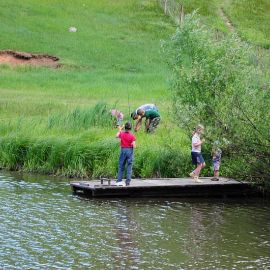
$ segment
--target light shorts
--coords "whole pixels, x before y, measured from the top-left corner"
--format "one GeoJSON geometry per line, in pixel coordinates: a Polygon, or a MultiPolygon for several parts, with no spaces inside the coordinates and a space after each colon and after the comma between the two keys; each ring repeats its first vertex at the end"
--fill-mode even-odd
{"type": "Polygon", "coordinates": [[[220,161],[213,161],[213,167],[214,171],[219,171],[220,165],[220,161]]]}

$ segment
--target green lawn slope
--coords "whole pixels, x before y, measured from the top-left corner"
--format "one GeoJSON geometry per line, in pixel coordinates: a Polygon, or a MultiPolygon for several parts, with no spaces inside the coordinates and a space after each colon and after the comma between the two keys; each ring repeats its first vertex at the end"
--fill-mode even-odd
{"type": "Polygon", "coordinates": [[[185,175],[187,170],[189,145],[187,138],[168,121],[170,104],[167,81],[168,71],[161,52],[161,40],[169,38],[176,28],[168,17],[164,16],[161,9],[154,0],[143,1],[139,0],[99,1],[88,0],[80,1],[47,0],[37,2],[32,0],[18,1],[9,0],[0,3],[1,31],[0,49],[4,50],[9,49],[34,53],[43,53],[58,56],[62,67],[58,69],[35,67],[10,67],[5,65],[0,67],[0,162],[2,167],[10,169],[21,169],[26,171],[58,174],[81,177],[116,176],[119,149],[118,140],[114,138],[116,131],[104,116],[103,111],[116,107],[124,112],[127,121],[131,110],[144,103],[156,103],[159,107],[163,120],[155,135],[149,137],[142,131],[137,134],[138,139],[134,172],[134,176],[170,176],[185,175]],[[72,25],[79,30],[75,34],[67,31],[72,25]]]}
{"type": "Polygon", "coordinates": [[[241,37],[250,42],[268,49],[270,48],[270,0],[230,0],[225,6],[225,10],[241,37]]]}
{"type": "Polygon", "coordinates": [[[166,68],[160,54],[160,40],[168,38],[173,30],[168,18],[164,17],[154,1],[78,1],[74,2],[58,1],[46,1],[38,2],[26,0],[27,1],[11,1],[1,2],[0,7],[1,25],[2,31],[1,35],[0,48],[37,53],[46,53],[60,57],[63,67],[58,70],[35,68],[21,68],[17,69],[1,68],[0,82],[2,101],[6,110],[2,112],[2,116],[44,115],[53,111],[66,110],[78,105],[88,106],[101,100],[111,103],[119,102],[119,106],[127,108],[128,93],[130,94],[131,106],[135,107],[143,102],[155,102],[162,103],[160,96],[166,97],[166,68]],[[78,33],[69,33],[68,28],[73,25],[78,28],[78,33]],[[40,108],[33,109],[36,105],[40,108]]]}
{"type": "Polygon", "coordinates": [[[224,32],[229,32],[230,30],[226,24],[226,21],[230,21],[238,34],[245,40],[252,43],[268,49],[270,48],[270,4],[269,0],[206,0],[202,1],[198,0],[169,0],[167,2],[176,1],[183,5],[186,13],[189,13],[195,10],[202,16],[205,23],[213,28],[215,28],[224,32]],[[225,14],[226,18],[223,18],[225,14]]]}
{"type": "MultiPolygon", "coordinates": [[[[176,29],[172,19],[164,15],[157,0],[120,0],[116,1],[94,0],[75,1],[53,0],[36,1],[32,0],[17,1],[16,0],[0,1],[1,31],[0,50],[13,50],[54,55],[60,58],[61,67],[57,69],[41,67],[12,67],[5,65],[0,65],[0,166],[9,169],[83,177],[116,176],[119,142],[114,137],[116,130],[112,127],[110,117],[103,112],[115,107],[124,112],[125,120],[129,120],[129,111],[144,103],[157,103],[162,116],[162,121],[156,133],[150,136],[141,131],[137,135],[137,147],[134,168],[134,176],[139,177],[163,176],[172,177],[187,175],[191,168],[189,153],[189,138],[172,123],[170,113],[171,103],[168,83],[170,75],[161,51],[161,41],[170,38],[176,29]],[[67,31],[72,25],[79,30],[75,34],[67,31]]],[[[269,5],[267,0],[257,1],[183,0],[185,14],[197,9],[202,16],[202,21],[214,28],[226,33],[230,32],[221,13],[221,8],[235,27],[237,33],[247,41],[269,48],[269,5]]],[[[262,59],[267,53],[262,51],[262,59]]],[[[209,167],[206,173],[211,173],[209,167]]],[[[265,65],[270,65],[266,60],[265,65]]]]}

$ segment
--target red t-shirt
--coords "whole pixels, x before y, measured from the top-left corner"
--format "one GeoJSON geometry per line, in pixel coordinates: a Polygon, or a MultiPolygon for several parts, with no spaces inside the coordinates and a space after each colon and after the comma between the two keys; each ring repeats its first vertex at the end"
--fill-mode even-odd
{"type": "Polygon", "coordinates": [[[133,148],[133,144],[132,144],[136,139],[136,138],[132,133],[128,132],[119,132],[121,133],[117,136],[120,138],[121,142],[121,148],[133,148]]]}

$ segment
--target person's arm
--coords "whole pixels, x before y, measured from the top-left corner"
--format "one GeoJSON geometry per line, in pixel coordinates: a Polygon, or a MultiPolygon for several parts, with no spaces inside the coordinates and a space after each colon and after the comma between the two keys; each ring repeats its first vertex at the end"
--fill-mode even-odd
{"type": "Polygon", "coordinates": [[[136,149],[136,141],[133,141],[132,145],[134,149],[135,147],[136,149]]]}
{"type": "Polygon", "coordinates": [[[119,136],[124,126],[118,126],[118,131],[116,135],[116,138],[119,138],[119,136]]]}
{"type": "Polygon", "coordinates": [[[206,141],[203,139],[201,140],[200,139],[196,140],[193,144],[192,142],[193,147],[197,148],[198,147],[204,143],[206,141]]]}
{"type": "Polygon", "coordinates": [[[147,131],[149,129],[150,123],[150,119],[146,119],[145,128],[147,131]]]}
{"type": "Polygon", "coordinates": [[[204,139],[200,140],[196,141],[198,142],[193,143],[193,146],[196,147],[197,147],[203,144],[205,141],[204,139]]]}
{"type": "Polygon", "coordinates": [[[134,130],[136,133],[141,127],[142,121],[142,117],[140,116],[138,116],[138,118],[136,122],[136,124],[134,130]]]}

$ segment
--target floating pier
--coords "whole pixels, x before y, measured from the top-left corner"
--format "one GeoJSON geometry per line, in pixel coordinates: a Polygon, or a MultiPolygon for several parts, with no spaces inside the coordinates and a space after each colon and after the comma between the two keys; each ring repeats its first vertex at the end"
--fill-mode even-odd
{"type": "Polygon", "coordinates": [[[90,198],[97,197],[188,197],[237,197],[257,194],[255,189],[252,187],[250,183],[238,181],[233,179],[219,177],[219,181],[211,181],[211,178],[200,178],[203,183],[196,183],[192,178],[170,178],[148,179],[133,179],[130,186],[116,186],[115,180],[105,179],[89,181],[83,181],[71,182],[70,184],[74,194],[90,198]]]}

